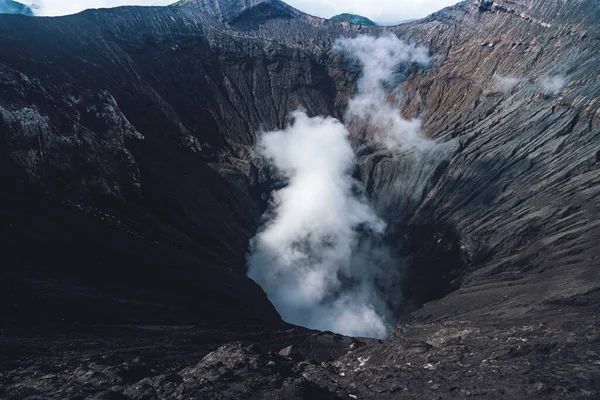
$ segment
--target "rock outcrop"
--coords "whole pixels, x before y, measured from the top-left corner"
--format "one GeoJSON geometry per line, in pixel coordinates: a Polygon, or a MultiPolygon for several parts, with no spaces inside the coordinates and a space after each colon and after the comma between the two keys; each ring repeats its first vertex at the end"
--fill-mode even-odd
{"type": "Polygon", "coordinates": [[[2,361],[0,396],[8,398],[86,396],[96,393],[103,398],[172,398],[190,391],[200,397],[237,397],[242,393],[258,396],[372,398],[422,397],[593,398],[600,395],[599,308],[600,113],[597,53],[600,9],[595,1],[465,1],[421,20],[386,29],[406,40],[428,46],[434,61],[429,69],[408,70],[400,108],[405,116],[422,118],[424,132],[440,144],[424,154],[384,150],[369,143],[370,131],[354,127],[351,138],[359,156],[359,175],[374,206],[390,227],[388,239],[409,262],[403,291],[407,301],[397,328],[385,343],[318,335],[283,323],[260,288],[244,276],[248,241],[259,225],[270,191],[279,184],[253,149],[257,130],[283,127],[290,112],[302,106],[310,113],[343,117],[361,69],[331,48],[338,37],[380,33],[382,28],[329,21],[306,15],[277,0],[188,0],[169,7],[92,10],[64,18],[42,19],[0,15],[0,180],[2,184],[0,242],[3,264],[0,295],[7,352],[2,361]]]}

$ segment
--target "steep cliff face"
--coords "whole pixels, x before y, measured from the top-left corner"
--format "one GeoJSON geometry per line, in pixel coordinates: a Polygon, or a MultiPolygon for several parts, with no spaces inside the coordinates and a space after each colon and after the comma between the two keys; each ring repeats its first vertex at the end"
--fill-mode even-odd
{"type": "MultiPolygon", "coordinates": [[[[4,19],[0,22],[3,45],[1,59],[3,96],[0,105],[4,170],[3,181],[16,197],[29,190],[48,192],[58,200],[87,205],[76,213],[98,216],[108,213],[115,222],[111,225],[154,243],[185,249],[218,269],[235,272],[255,291],[261,290],[243,276],[247,245],[259,222],[271,181],[261,170],[262,163],[251,148],[259,128],[283,127],[289,113],[301,105],[314,114],[342,114],[348,91],[335,85],[349,85],[356,73],[329,63],[328,48],[337,36],[350,35],[357,29],[347,24],[340,25],[302,15],[290,23],[275,11],[263,20],[255,16],[241,16],[260,7],[290,9],[281,3],[266,1],[235,8],[229,3],[188,3],[167,8],[128,8],[86,12],[66,18],[4,19]],[[233,27],[236,19],[258,23],[256,29],[233,27]],[[328,33],[335,36],[319,36],[316,32],[328,33]]],[[[112,275],[93,265],[113,264],[118,271],[132,269],[132,278],[148,270],[142,263],[132,262],[113,251],[111,241],[101,253],[114,255],[109,261],[86,260],[84,255],[71,262],[88,264],[95,274],[112,275]]],[[[18,296],[5,302],[16,318],[28,318],[12,305],[30,301],[24,290],[10,290],[6,296],[18,296]]],[[[213,304],[211,291],[193,290],[197,299],[187,303],[192,309],[199,304],[213,304]]],[[[245,309],[243,290],[208,284],[231,294],[245,309]]],[[[90,271],[72,267],[67,274],[81,284],[90,271]]],[[[23,254],[7,247],[8,254],[15,254],[14,270],[21,269],[23,254]]],[[[178,261],[161,261],[156,274],[163,275],[178,261]]],[[[22,242],[27,244],[29,235],[45,244],[48,240],[26,230],[22,242]]],[[[69,249],[61,249],[49,257],[54,266],[66,263],[52,259],[58,254],[69,254],[69,249]]],[[[119,278],[108,284],[123,293],[119,278]]],[[[263,305],[255,308],[273,310],[262,294],[263,305]]],[[[198,278],[181,281],[204,281],[202,270],[197,269],[198,278]]],[[[145,283],[132,283],[145,292],[145,283]]],[[[11,226],[7,226],[6,236],[12,236],[11,226]]],[[[58,321],[70,313],[66,312],[57,316],[58,321]]],[[[9,206],[22,204],[19,199],[9,206]]],[[[16,214],[7,208],[6,215],[16,214]]]]}
{"type": "MultiPolygon", "coordinates": [[[[199,324],[221,332],[279,331],[284,326],[261,289],[243,275],[248,241],[257,228],[269,193],[278,183],[253,149],[258,130],[283,128],[290,112],[302,106],[312,115],[344,116],[349,98],[355,91],[360,68],[331,48],[336,39],[362,33],[379,34],[383,29],[317,19],[275,0],[189,0],[164,8],[126,8],[92,11],[57,19],[0,16],[0,175],[3,186],[1,242],[4,264],[1,294],[4,325],[71,323],[199,324]],[[254,328],[230,328],[242,323],[254,328]]],[[[466,397],[475,394],[516,398],[544,394],[598,395],[597,343],[600,284],[598,261],[600,94],[597,48],[600,32],[596,23],[600,10],[596,2],[533,1],[464,2],[419,21],[387,29],[403,39],[428,46],[434,60],[430,68],[409,71],[400,105],[405,116],[422,118],[424,132],[440,143],[425,153],[382,150],[370,142],[372,131],[353,125],[352,140],[359,157],[359,174],[377,211],[390,225],[389,241],[410,260],[403,290],[409,301],[403,312],[427,304],[402,320],[387,343],[352,345],[353,352],[324,366],[309,363],[311,350],[332,343],[301,341],[305,332],[276,334],[271,348],[301,342],[280,357],[234,346],[225,347],[172,381],[157,371],[145,374],[147,395],[167,397],[176,390],[211,397],[217,390],[235,398],[243,389],[262,394],[258,380],[277,386],[281,396],[324,395],[383,399],[403,393],[430,398],[440,393],[466,397]],[[261,368],[240,372],[242,385],[226,389],[231,357],[261,368]],[[198,367],[213,370],[209,384],[194,383],[198,367]],[[493,374],[502,370],[505,382],[493,374]]],[[[161,372],[179,370],[199,360],[193,359],[151,366],[161,372]]],[[[134,382],[120,381],[130,397],[135,397],[134,382]]],[[[13,384],[32,375],[23,371],[11,374],[13,384]]],[[[57,383],[71,382],[67,373],[57,383]]],[[[94,382],[98,391],[108,385],[94,382]]]]}
{"type": "Polygon", "coordinates": [[[509,280],[521,282],[514,289],[498,286],[498,296],[509,295],[515,302],[521,295],[529,297],[523,287],[538,288],[538,302],[594,293],[597,288],[597,270],[589,267],[597,255],[594,243],[598,241],[596,221],[597,195],[599,112],[597,101],[600,91],[595,64],[598,27],[584,22],[596,11],[588,2],[573,4],[545,2],[543,6],[535,2],[521,4],[484,2],[462,4],[433,15],[425,21],[398,28],[398,34],[410,40],[423,40],[439,58],[427,72],[409,78],[405,86],[404,110],[407,115],[420,115],[428,135],[447,141],[435,153],[415,162],[403,155],[368,155],[363,158],[369,167],[365,169],[375,201],[391,218],[416,224],[438,221],[453,225],[461,237],[463,251],[469,263],[478,270],[466,276],[463,289],[509,280]],[[428,186],[419,187],[428,175],[428,186]]]}

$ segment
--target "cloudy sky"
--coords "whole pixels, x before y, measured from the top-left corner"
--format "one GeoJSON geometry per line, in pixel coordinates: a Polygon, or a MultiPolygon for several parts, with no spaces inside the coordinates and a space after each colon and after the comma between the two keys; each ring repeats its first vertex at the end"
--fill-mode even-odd
{"type": "MultiPolygon", "coordinates": [[[[379,23],[392,23],[410,19],[423,17],[446,6],[456,3],[459,0],[286,0],[287,3],[307,13],[327,18],[340,13],[347,12],[363,15],[379,23]]],[[[39,4],[39,14],[46,15],[62,15],[75,13],[90,8],[113,7],[123,5],[167,5],[177,0],[21,0],[24,4],[39,4]]]]}

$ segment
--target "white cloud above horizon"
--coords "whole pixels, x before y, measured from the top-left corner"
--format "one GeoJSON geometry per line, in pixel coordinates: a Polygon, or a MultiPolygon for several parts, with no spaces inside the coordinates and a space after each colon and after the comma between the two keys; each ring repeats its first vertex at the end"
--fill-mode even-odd
{"type": "MultiPolygon", "coordinates": [[[[424,17],[447,6],[457,3],[457,0],[379,0],[375,2],[366,0],[284,0],[289,4],[306,13],[321,17],[328,18],[341,13],[352,13],[361,15],[383,24],[390,24],[412,19],[424,17]]],[[[77,1],[69,0],[22,0],[21,2],[28,5],[37,5],[38,15],[53,16],[73,14],[91,8],[105,8],[129,5],[152,6],[170,5],[177,0],[81,0],[77,1]]]]}

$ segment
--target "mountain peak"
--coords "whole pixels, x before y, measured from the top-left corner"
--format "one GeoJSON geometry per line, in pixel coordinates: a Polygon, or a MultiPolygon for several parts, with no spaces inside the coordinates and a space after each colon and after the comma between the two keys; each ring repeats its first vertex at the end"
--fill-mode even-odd
{"type": "Polygon", "coordinates": [[[0,0],[0,14],[21,14],[31,16],[35,15],[34,14],[31,8],[21,3],[15,1],[9,0],[0,0]]]}
{"type": "Polygon", "coordinates": [[[182,0],[173,5],[176,6],[195,8],[202,8],[202,10],[211,12],[223,21],[235,24],[247,19],[247,18],[256,21],[257,19],[262,20],[280,18],[291,18],[300,14],[299,11],[279,0],[182,0]]]}
{"type": "Polygon", "coordinates": [[[368,18],[359,15],[348,13],[343,13],[330,18],[331,21],[343,22],[347,22],[360,25],[375,26],[378,25],[368,18]]]}

